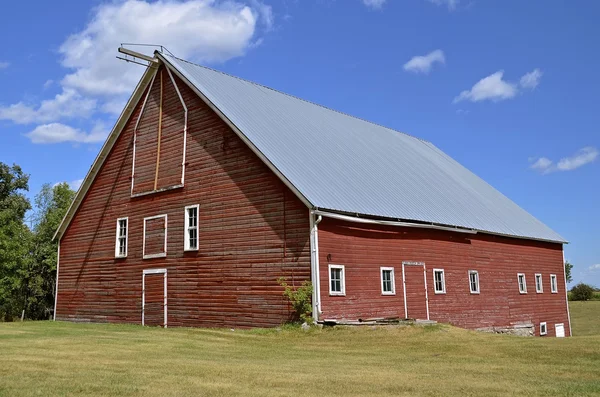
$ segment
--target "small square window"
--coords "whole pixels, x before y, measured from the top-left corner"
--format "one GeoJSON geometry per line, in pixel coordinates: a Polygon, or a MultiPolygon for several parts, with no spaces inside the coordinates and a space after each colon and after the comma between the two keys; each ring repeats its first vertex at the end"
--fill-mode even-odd
{"type": "Polygon", "coordinates": [[[527,293],[527,289],[526,282],[525,274],[521,273],[518,273],[518,281],[519,291],[521,294],[525,294],[527,293]]]}
{"type": "Polygon", "coordinates": [[[342,265],[329,265],[329,289],[330,295],[338,295],[342,296],[345,295],[345,267],[342,265]]]}
{"type": "Polygon", "coordinates": [[[446,292],[445,285],[445,281],[444,270],[442,269],[435,269],[433,270],[434,280],[434,290],[435,294],[445,294],[446,292]]]}
{"type": "Polygon", "coordinates": [[[557,281],[557,277],[555,274],[551,274],[550,276],[551,292],[552,293],[556,293],[558,292],[557,281]]]}
{"type": "Polygon", "coordinates": [[[536,289],[536,293],[543,293],[543,287],[542,278],[542,274],[535,274],[536,289]]]}
{"type": "Polygon", "coordinates": [[[471,294],[478,294],[480,293],[479,284],[479,280],[478,271],[470,270],[469,273],[469,278],[470,290],[471,294]]]}
{"type": "Polygon", "coordinates": [[[395,295],[395,285],[394,268],[388,267],[381,267],[380,270],[381,275],[382,291],[382,295],[395,295]]]}
{"type": "Polygon", "coordinates": [[[127,257],[128,229],[128,218],[120,218],[117,220],[116,231],[115,256],[115,257],[119,258],[123,258],[127,257]]]}
{"type": "Polygon", "coordinates": [[[194,205],[185,207],[185,232],[184,251],[197,251],[199,246],[198,241],[198,225],[199,209],[199,205],[194,205]]]}
{"type": "Polygon", "coordinates": [[[541,322],[540,325],[540,335],[547,335],[547,323],[545,322],[541,322]]]}

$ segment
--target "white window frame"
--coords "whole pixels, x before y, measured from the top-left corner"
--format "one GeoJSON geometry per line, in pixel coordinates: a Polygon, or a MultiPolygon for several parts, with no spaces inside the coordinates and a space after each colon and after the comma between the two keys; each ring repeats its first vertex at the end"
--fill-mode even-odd
{"type": "Polygon", "coordinates": [[[521,294],[527,294],[527,290],[526,277],[524,273],[519,273],[518,272],[517,277],[519,292],[521,294]],[[521,288],[521,284],[520,279],[521,275],[523,278],[523,288],[521,288]]]}
{"type": "Polygon", "coordinates": [[[186,206],[184,215],[185,219],[184,242],[184,251],[199,251],[199,214],[200,216],[199,204],[194,205],[186,206]],[[189,224],[189,217],[188,210],[190,209],[196,209],[196,224],[195,228],[196,232],[196,247],[194,248],[190,247],[190,238],[189,233],[191,228],[189,224]]]}
{"type": "Polygon", "coordinates": [[[328,268],[329,290],[329,295],[334,296],[346,296],[345,267],[344,265],[329,264],[328,268]],[[331,274],[331,270],[333,269],[340,269],[341,271],[341,281],[340,279],[341,287],[341,291],[333,291],[331,287],[332,287],[331,282],[332,281],[331,274]]]}
{"type": "Polygon", "coordinates": [[[396,293],[395,280],[395,274],[394,267],[380,267],[380,271],[381,289],[382,295],[395,295],[396,293]],[[391,291],[385,291],[384,288],[384,280],[383,275],[385,271],[390,271],[391,273],[391,291]]]}
{"type": "Polygon", "coordinates": [[[556,274],[550,274],[550,279],[551,293],[558,293],[558,287],[557,278],[556,274]]]}
{"type": "Polygon", "coordinates": [[[126,258],[128,254],[128,236],[129,226],[128,217],[117,218],[116,227],[115,252],[115,258],[126,258]],[[120,236],[120,222],[124,220],[126,224],[125,236],[120,236]],[[120,254],[120,239],[125,238],[125,255],[120,254]]]}
{"type": "Polygon", "coordinates": [[[437,294],[446,294],[445,276],[445,272],[444,269],[433,269],[433,277],[434,293],[437,294]],[[436,280],[436,273],[441,273],[442,275],[441,279],[442,281],[442,290],[438,290],[436,280]]]}
{"type": "Polygon", "coordinates": [[[547,322],[540,322],[540,336],[547,335],[547,322]],[[543,331],[542,329],[543,327],[543,331]]]}
{"type": "Polygon", "coordinates": [[[535,279],[536,293],[543,293],[543,278],[541,273],[536,273],[535,275],[535,279]],[[538,284],[538,280],[539,278],[539,282],[538,284]]]}
{"type": "Polygon", "coordinates": [[[143,227],[143,259],[161,258],[167,256],[167,243],[168,221],[168,216],[169,215],[165,214],[158,215],[144,218],[143,227]],[[164,218],[164,252],[157,254],[145,254],[146,238],[146,223],[150,220],[158,219],[160,218],[164,218]]]}
{"type": "Polygon", "coordinates": [[[470,293],[473,294],[480,294],[480,289],[479,276],[478,271],[474,270],[469,270],[468,273],[468,277],[470,293]],[[471,277],[472,274],[474,274],[476,278],[476,290],[473,290],[472,286],[471,277]]]}

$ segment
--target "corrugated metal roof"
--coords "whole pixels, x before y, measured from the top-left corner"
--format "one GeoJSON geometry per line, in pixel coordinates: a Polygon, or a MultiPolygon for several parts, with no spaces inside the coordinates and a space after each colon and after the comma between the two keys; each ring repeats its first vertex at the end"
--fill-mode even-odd
{"type": "Polygon", "coordinates": [[[429,142],[315,104],[242,79],[167,55],[161,54],[177,70],[215,105],[290,182],[314,207],[349,213],[446,225],[511,236],[565,242],[562,237],[429,142]]]}

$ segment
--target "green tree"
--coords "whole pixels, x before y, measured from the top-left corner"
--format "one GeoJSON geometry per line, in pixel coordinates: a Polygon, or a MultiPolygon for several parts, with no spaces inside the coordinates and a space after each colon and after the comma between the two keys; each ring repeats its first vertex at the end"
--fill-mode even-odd
{"type": "Polygon", "coordinates": [[[571,289],[571,300],[578,301],[586,301],[592,299],[594,290],[593,287],[583,283],[579,283],[571,289]]]}
{"type": "Polygon", "coordinates": [[[572,282],[571,269],[572,271],[573,266],[569,261],[565,261],[565,265],[564,263],[565,268],[566,280],[568,283],[572,282]]]}
{"type": "Polygon", "coordinates": [[[16,165],[10,166],[0,162],[0,319],[10,321],[18,316],[24,305],[25,285],[23,281],[29,259],[29,243],[31,239],[31,232],[24,223],[25,214],[31,208],[29,201],[23,193],[28,190],[29,176],[23,173],[22,169],[16,165]]]}
{"type": "Polygon", "coordinates": [[[74,197],[75,193],[66,182],[53,187],[48,184],[44,185],[39,193],[35,198],[35,207],[33,234],[31,241],[31,259],[28,264],[25,283],[27,287],[26,292],[26,313],[28,318],[35,319],[47,319],[53,311],[56,275],[58,242],[53,240],[54,235],[71,203],[74,197]]]}

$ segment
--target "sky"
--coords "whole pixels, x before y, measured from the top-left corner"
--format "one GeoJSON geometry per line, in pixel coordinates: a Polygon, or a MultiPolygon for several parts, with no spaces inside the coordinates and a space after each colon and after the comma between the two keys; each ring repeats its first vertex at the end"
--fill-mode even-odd
{"type": "Polygon", "coordinates": [[[30,199],[35,196],[43,184],[65,181],[77,188],[89,169],[144,69],[115,59],[120,42],[162,44],[177,56],[206,65],[430,141],[567,239],[565,256],[574,266],[572,279],[600,286],[600,105],[597,92],[600,85],[600,23],[600,2],[592,0],[573,2],[537,0],[288,0],[91,1],[5,2],[0,30],[0,162],[19,164],[30,177],[30,199]]]}

